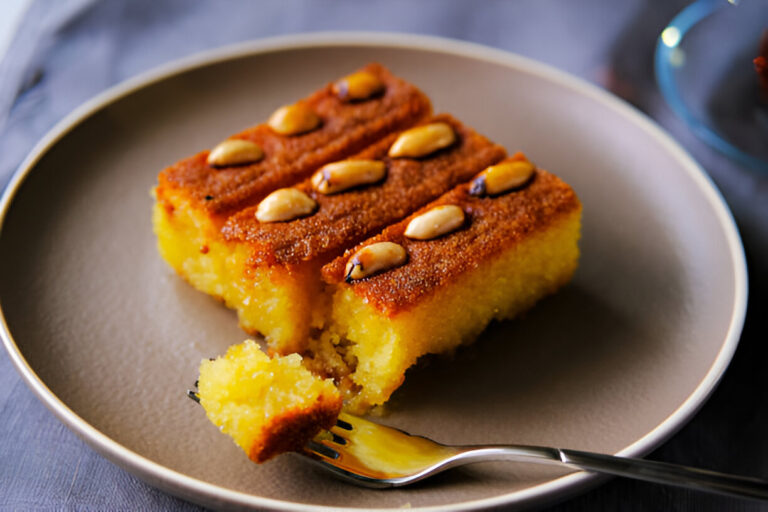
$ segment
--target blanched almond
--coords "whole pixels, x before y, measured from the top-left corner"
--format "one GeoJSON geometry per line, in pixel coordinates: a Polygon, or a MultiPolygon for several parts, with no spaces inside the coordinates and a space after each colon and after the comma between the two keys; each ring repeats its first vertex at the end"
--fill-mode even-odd
{"type": "Polygon", "coordinates": [[[381,180],[386,173],[385,163],[381,161],[359,159],[361,160],[345,160],[328,164],[324,166],[315,173],[312,178],[313,188],[323,194],[333,194],[360,185],[375,183],[381,180]]]}
{"type": "Polygon", "coordinates": [[[219,167],[249,164],[254,163],[262,159],[264,155],[262,148],[254,142],[240,139],[230,139],[222,142],[212,149],[207,158],[207,163],[212,166],[219,167]]]}
{"type": "Polygon", "coordinates": [[[341,100],[358,101],[368,99],[380,93],[384,89],[385,85],[378,77],[367,71],[362,71],[349,75],[338,81],[333,86],[333,90],[341,100]]]}
{"type": "Polygon", "coordinates": [[[391,242],[379,242],[364,247],[356,252],[349,260],[346,266],[345,273],[345,278],[347,282],[368,277],[382,271],[399,266],[405,263],[407,256],[406,250],[398,244],[391,242]]]}
{"type": "Polygon", "coordinates": [[[412,128],[403,132],[395,141],[390,148],[388,153],[390,157],[406,157],[415,158],[422,157],[449,146],[455,142],[456,136],[452,127],[446,123],[438,122],[412,128]]]}
{"type": "Polygon", "coordinates": [[[295,188],[283,188],[273,192],[261,201],[257,208],[256,215],[257,220],[264,223],[283,221],[287,221],[306,216],[314,212],[317,206],[316,202],[303,192],[295,188]]]}
{"type": "Polygon", "coordinates": [[[318,115],[306,105],[302,103],[295,103],[297,104],[283,106],[276,110],[268,120],[268,125],[276,132],[283,135],[294,135],[307,132],[313,130],[319,126],[321,121],[318,115]]]}
{"type": "Polygon", "coordinates": [[[442,205],[433,208],[422,214],[412,219],[409,223],[404,234],[409,238],[421,240],[427,240],[435,238],[451,232],[461,227],[465,219],[464,211],[458,206],[454,205],[442,205]]]}
{"type": "Polygon", "coordinates": [[[535,170],[535,166],[530,162],[526,160],[513,160],[490,166],[476,176],[473,180],[470,187],[470,194],[475,196],[492,195],[497,195],[519,187],[527,183],[531,178],[535,170]]]}

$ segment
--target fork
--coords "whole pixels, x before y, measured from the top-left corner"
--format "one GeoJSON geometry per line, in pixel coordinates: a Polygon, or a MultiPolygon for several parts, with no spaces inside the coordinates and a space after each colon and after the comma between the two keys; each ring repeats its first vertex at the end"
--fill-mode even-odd
{"type": "MultiPolygon", "coordinates": [[[[345,480],[361,486],[378,489],[406,486],[457,466],[488,461],[510,461],[555,464],[600,473],[744,498],[768,499],[768,481],[763,479],[729,474],[675,464],[575,450],[529,445],[477,445],[455,446],[441,444],[428,438],[376,423],[342,412],[331,429],[322,431],[309,442],[300,453],[319,465],[345,480]]],[[[187,390],[187,396],[196,402],[201,402],[196,390],[187,390]]]]}
{"type": "Polygon", "coordinates": [[[323,431],[307,444],[303,453],[321,466],[346,480],[362,486],[376,488],[398,487],[414,483],[453,467],[485,461],[499,460],[557,464],[585,470],[716,493],[749,498],[768,499],[768,480],[733,475],[667,463],[574,450],[537,446],[505,445],[449,446],[415,435],[347,414],[342,412],[334,426],[328,431],[323,431]]]}

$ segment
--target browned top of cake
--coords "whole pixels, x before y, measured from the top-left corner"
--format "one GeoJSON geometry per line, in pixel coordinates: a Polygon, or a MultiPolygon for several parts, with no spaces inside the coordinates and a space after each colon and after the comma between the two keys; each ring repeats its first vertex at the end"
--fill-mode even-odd
{"type": "Polygon", "coordinates": [[[334,399],[322,395],[308,408],[290,408],[278,414],[265,426],[260,440],[249,449],[248,457],[256,463],[262,463],[279,454],[292,451],[302,451],[306,444],[323,429],[329,429],[335,424],[342,407],[342,401],[341,397],[334,399]]]}
{"type": "Polygon", "coordinates": [[[345,101],[339,98],[330,84],[303,100],[322,120],[319,128],[299,135],[279,135],[266,124],[255,126],[231,137],[256,142],[264,151],[265,157],[255,164],[216,168],[207,164],[208,150],[180,161],[161,172],[159,178],[158,197],[162,198],[164,187],[177,189],[190,198],[194,205],[204,208],[212,214],[226,214],[258,201],[274,189],[295,183],[306,177],[319,166],[355,153],[393,131],[406,128],[431,113],[431,105],[428,98],[414,86],[394,76],[380,64],[369,64],[364,70],[377,76],[386,85],[383,92],[365,101],[345,101]]]}
{"type": "MultiPolygon", "coordinates": [[[[436,290],[448,285],[464,273],[537,233],[545,230],[554,222],[581,207],[572,188],[554,175],[537,168],[531,181],[523,187],[495,197],[477,197],[469,194],[471,183],[462,184],[402,221],[387,228],[380,234],[367,240],[322,268],[323,277],[327,282],[352,287],[357,295],[366,299],[368,303],[390,316],[409,309],[436,290]],[[406,264],[363,279],[345,283],[345,267],[350,256],[361,247],[384,241],[394,242],[406,248],[409,257],[406,264]],[[448,204],[459,205],[464,211],[467,218],[462,228],[440,238],[424,241],[408,239],[403,233],[411,219],[436,206],[448,204]]],[[[524,159],[523,154],[519,153],[509,159],[524,159]]]]}
{"type": "Polygon", "coordinates": [[[248,208],[229,218],[222,231],[226,239],[250,242],[255,248],[252,263],[256,265],[289,264],[312,260],[325,262],[341,254],[343,250],[355,244],[386,226],[404,217],[422,205],[436,198],[459,183],[464,182],[486,167],[504,158],[505,150],[450,116],[444,114],[432,118],[428,122],[444,122],[452,126],[457,136],[457,141],[447,148],[421,158],[389,158],[386,153],[399,134],[393,134],[361,152],[353,158],[379,160],[385,162],[387,170],[383,181],[331,195],[324,195],[315,191],[309,179],[296,186],[318,202],[318,209],[313,215],[288,222],[260,223],[255,216],[256,207],[248,208]]]}

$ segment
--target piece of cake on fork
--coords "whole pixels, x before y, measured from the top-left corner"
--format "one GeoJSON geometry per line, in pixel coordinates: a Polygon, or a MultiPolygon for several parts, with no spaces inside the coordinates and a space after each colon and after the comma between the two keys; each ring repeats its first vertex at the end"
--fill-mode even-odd
{"type": "Polygon", "coordinates": [[[261,463],[280,453],[299,450],[322,429],[333,425],[342,407],[342,399],[332,380],[315,376],[301,365],[301,356],[295,354],[270,359],[254,341],[248,340],[243,343],[230,347],[225,355],[215,359],[202,361],[197,391],[192,394],[203,406],[209,419],[240,446],[254,462],[261,463]]]}

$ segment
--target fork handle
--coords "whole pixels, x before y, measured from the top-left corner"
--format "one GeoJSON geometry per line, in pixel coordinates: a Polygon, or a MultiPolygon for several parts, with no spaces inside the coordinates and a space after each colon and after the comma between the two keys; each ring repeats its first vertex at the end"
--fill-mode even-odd
{"type": "Polygon", "coordinates": [[[622,457],[572,450],[562,449],[558,452],[562,463],[588,470],[653,482],[737,496],[764,499],[768,498],[768,482],[761,479],[734,475],[669,463],[622,457]]]}
{"type": "MultiPolygon", "coordinates": [[[[573,450],[541,447],[501,446],[489,449],[498,449],[500,457],[509,460],[547,462],[551,461],[586,470],[658,483],[741,497],[768,499],[768,481],[758,478],[739,476],[675,464],[573,450]]],[[[486,453],[485,461],[490,454],[486,453]]]]}

